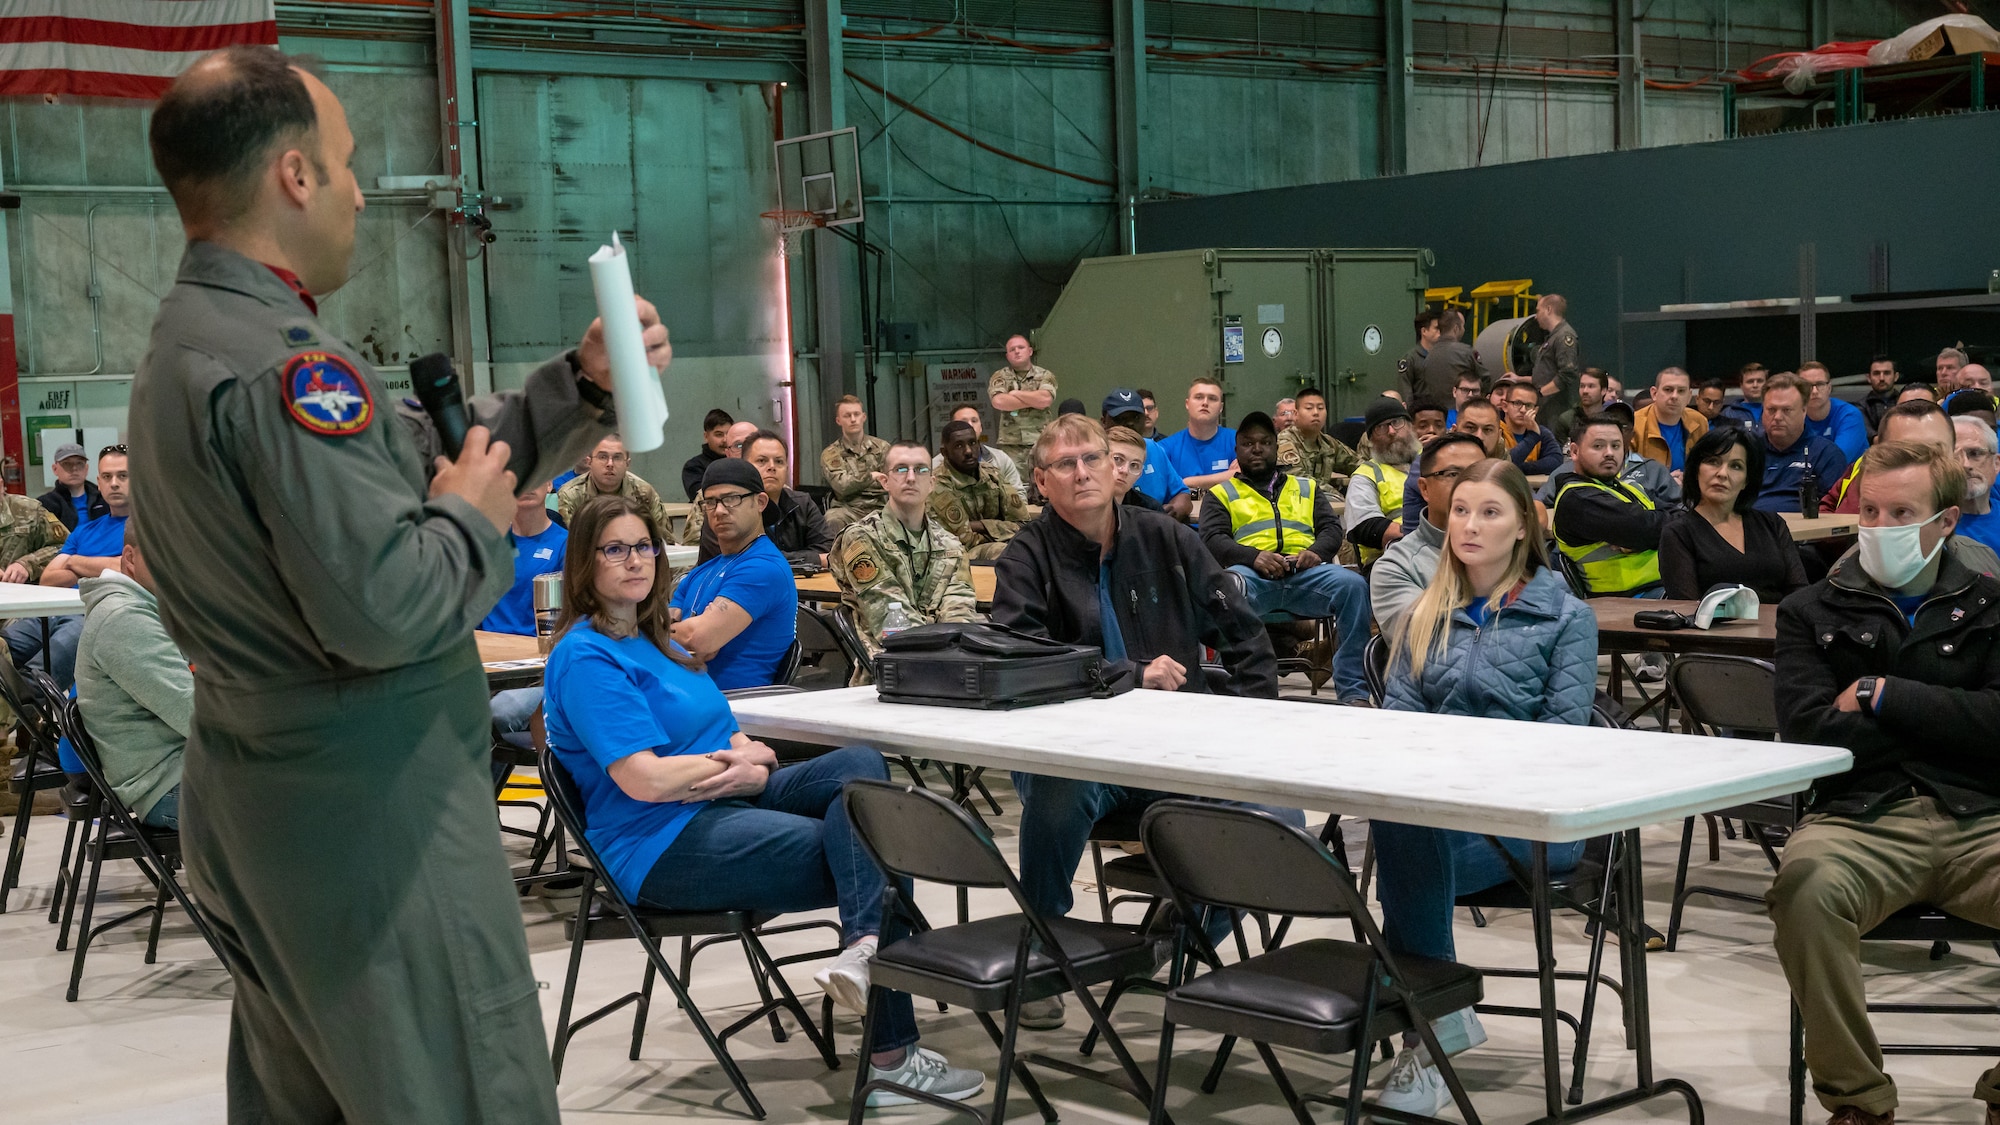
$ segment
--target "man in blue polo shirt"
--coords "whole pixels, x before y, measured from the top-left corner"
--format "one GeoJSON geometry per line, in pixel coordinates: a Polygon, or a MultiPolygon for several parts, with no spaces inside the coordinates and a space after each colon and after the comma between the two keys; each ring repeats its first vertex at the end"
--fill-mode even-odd
{"type": "Polygon", "coordinates": [[[1850,463],[1837,446],[1825,439],[1814,437],[1806,431],[1806,388],[1797,378],[1787,373],[1771,377],[1764,386],[1761,416],[1766,448],[1766,464],[1763,482],[1754,505],[1759,510],[1784,513],[1801,511],[1800,491],[1809,472],[1814,479],[1812,494],[1819,497],[1845,477],[1850,463]]]}
{"type": "Polygon", "coordinates": [[[707,526],[714,531],[720,554],[692,569],[676,586],[670,606],[679,612],[672,638],[707,663],[707,671],[720,689],[769,686],[777,681],[777,669],[796,638],[797,592],[789,562],[764,533],[762,513],[769,501],[761,474],[746,461],[733,458],[714,462],[704,473],[702,490],[696,503],[707,526]]]}
{"type": "MultiPolygon", "coordinates": [[[[130,513],[128,458],[125,445],[112,445],[99,452],[98,488],[107,512],[81,525],[68,536],[57,555],[46,566],[39,581],[42,586],[74,588],[82,578],[93,578],[108,570],[118,571],[124,547],[125,529],[130,513]]],[[[48,619],[48,672],[65,689],[73,682],[76,650],[85,618],[79,614],[48,619]]],[[[27,668],[42,655],[43,623],[39,618],[22,618],[10,623],[0,632],[17,667],[27,668]]]]}
{"type": "MultiPolygon", "coordinates": [[[[1132,488],[1150,498],[1177,520],[1187,521],[1193,510],[1192,492],[1158,441],[1144,437],[1146,453],[1144,465],[1132,488]]],[[[1101,421],[1107,430],[1120,425],[1142,434],[1146,416],[1143,396],[1137,391],[1120,388],[1109,393],[1102,402],[1101,421]]]]}
{"type": "Polygon", "coordinates": [[[1807,435],[1832,442],[1850,463],[1858,460],[1870,445],[1869,432],[1865,416],[1860,408],[1832,395],[1828,367],[1817,361],[1807,361],[1800,365],[1796,376],[1808,391],[1805,426],[1807,435]]]}
{"type": "Polygon", "coordinates": [[[1200,378],[1193,381],[1185,403],[1188,419],[1188,428],[1160,440],[1159,445],[1187,487],[1197,492],[1232,479],[1235,474],[1235,430],[1220,424],[1223,402],[1221,385],[1213,379],[1200,378]]]}
{"type": "MultiPolygon", "coordinates": [[[[482,622],[480,630],[529,636],[536,633],[533,599],[534,579],[542,574],[562,571],[568,535],[566,529],[552,519],[546,505],[549,485],[522,492],[516,499],[515,515],[507,536],[514,551],[514,584],[482,622]]],[[[512,732],[526,730],[535,711],[542,705],[543,689],[537,686],[499,692],[492,699],[492,710],[497,730],[512,732]]]]}

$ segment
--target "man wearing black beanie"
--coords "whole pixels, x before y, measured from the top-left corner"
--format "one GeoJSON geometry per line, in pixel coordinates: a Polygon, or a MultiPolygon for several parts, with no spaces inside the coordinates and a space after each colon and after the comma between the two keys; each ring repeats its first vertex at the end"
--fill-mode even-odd
{"type": "Polygon", "coordinates": [[[680,614],[673,628],[673,639],[706,663],[711,678],[724,690],[773,685],[779,665],[796,638],[796,588],[788,561],[764,533],[762,513],[769,501],[760,472],[745,460],[731,458],[714,462],[705,471],[696,504],[708,528],[713,531],[720,553],[687,573],[676,586],[670,605],[680,614]]]}

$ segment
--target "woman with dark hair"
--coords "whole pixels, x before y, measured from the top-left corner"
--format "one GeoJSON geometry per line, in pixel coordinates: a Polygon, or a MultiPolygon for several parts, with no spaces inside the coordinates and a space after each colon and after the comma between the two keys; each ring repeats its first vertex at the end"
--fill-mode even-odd
{"type": "Polygon", "coordinates": [[[1741,584],[1754,590],[1761,601],[1774,604],[1808,582],[1803,563],[1782,516],[1753,508],[1765,468],[1764,443],[1738,427],[1722,427],[1703,436],[1688,453],[1684,509],[1668,521],[1662,531],[1658,560],[1667,598],[1697,600],[1718,584],[1741,584]]]}
{"type": "MultiPolygon", "coordinates": [[[[1520,469],[1507,460],[1487,459],[1462,469],[1449,495],[1444,546],[1431,581],[1391,637],[1391,655],[1383,701],[1384,709],[1581,726],[1589,724],[1598,676],[1596,616],[1552,567],[1529,485],[1520,469]]],[[[1372,824],[1385,941],[1398,955],[1453,960],[1452,916],[1455,898],[1511,879],[1508,859],[1481,834],[1378,821],[1372,824]]],[[[1434,1115],[1448,1100],[1440,1073],[1407,1033],[1380,1100],[1382,1107],[1434,1115]]],[[[1433,1017],[1439,1044],[1450,1055],[1483,1042],[1485,1035],[1470,1008],[1433,1017]]],[[[1575,869],[1584,845],[1572,842],[1548,847],[1549,870],[1559,874],[1575,869]]],[[[1522,864],[1532,859],[1530,843],[1508,838],[1500,843],[1522,864]]]]}
{"type": "MultiPolygon", "coordinates": [[[[882,936],[882,875],[853,834],[839,796],[846,781],[857,778],[887,779],[886,767],[876,750],[851,746],[781,769],[772,750],[737,729],[727,699],[688,652],[672,641],[668,590],[657,579],[665,529],[654,524],[650,506],[618,494],[587,501],[573,516],[563,573],[564,605],[545,673],[545,716],[549,745],[575,780],[584,804],[588,840],[606,864],[606,874],[630,900],[659,909],[696,911],[742,909],[790,912],[838,907],[845,951],[814,978],[834,1001],[859,1014],[866,1009],[872,959],[882,936]]],[[[919,1048],[911,1000],[907,993],[884,993],[871,1046],[872,1075],[951,1100],[969,1099],[984,1085],[979,1072],[949,1066],[940,1054],[919,1048]]],[[[901,1093],[877,1090],[869,1095],[870,1106],[913,1103],[901,1093]]]]}

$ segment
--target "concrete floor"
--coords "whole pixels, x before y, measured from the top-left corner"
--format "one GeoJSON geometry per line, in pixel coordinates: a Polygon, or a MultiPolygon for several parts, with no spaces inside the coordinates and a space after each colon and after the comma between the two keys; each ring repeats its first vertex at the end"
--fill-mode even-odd
{"type": "MultiPolygon", "coordinates": [[[[0,924],[0,1119],[16,1125],[92,1125],[143,1119],[153,1125],[218,1122],[231,983],[183,918],[171,913],[156,966],[142,964],[142,928],[111,933],[92,949],[80,1003],[63,1002],[70,957],[53,951],[54,929],[45,920],[63,822],[39,817],[30,838],[25,882],[0,924]]],[[[1709,1120],[1724,1125],[1785,1119],[1786,994],[1762,911],[1712,898],[1692,904],[1680,951],[1650,955],[1657,1071],[1690,1080],[1702,1094],[1709,1120]]],[[[566,1122],[601,1123],[643,1119],[745,1121],[741,1105],[678,1012],[665,1003],[655,1006],[639,1061],[626,1059],[630,1022],[617,1017],[586,1030],[572,1044],[559,1092],[566,1122]]],[[[734,1039],[736,1056],[776,1123],[844,1121],[859,1020],[837,1020],[843,1070],[826,1072],[800,1035],[776,1045],[762,1026],[734,1039]]],[[[1490,1043],[1460,1058],[1460,1067],[1484,1119],[1523,1122],[1539,1111],[1539,1039],[1534,1021],[1487,1016],[1490,1043]]],[[[1181,1122],[1279,1123],[1291,1120],[1254,1055],[1240,1053],[1214,1096],[1194,1091],[1214,1039],[1182,1032],[1172,1106],[1181,1122]]],[[[1989,948],[1956,948],[1943,966],[1929,964],[1920,946],[1870,946],[1871,973],[1926,971],[1877,985],[1877,995],[1992,998],[2000,987],[2000,966],[1989,948]]],[[[1969,1094],[1982,1061],[1904,1057],[1891,1062],[1903,1094],[1902,1122],[1980,1125],[1983,1109],[1969,1094]]],[[[1531,965],[1532,947],[1526,915],[1498,913],[1480,930],[1461,912],[1458,933],[1460,959],[1489,967],[1531,965]]],[[[1139,1122],[1145,1114],[1130,1098],[1094,1083],[1045,1072],[1037,1075],[1066,1123],[1139,1122]]],[[[719,1027],[755,1000],[741,956],[723,946],[697,960],[693,993],[719,1027]]],[[[558,901],[530,898],[522,908],[552,1027],[566,959],[558,901]]],[[[643,960],[632,943],[606,942],[586,952],[578,1010],[635,988],[643,960]]],[[[994,1051],[970,1015],[918,1004],[926,1044],[990,1074],[994,1051]]],[[[1951,1042],[2000,1041],[1995,1021],[1927,1016],[1877,1017],[1894,1036],[1951,1042]]],[[[1645,833],[1649,918],[1663,929],[1679,826],[1645,833]]],[[[1702,880],[1755,893],[1768,883],[1768,872],[1754,847],[1725,841],[1721,863],[1696,863],[1702,880]]],[[[1603,1033],[1592,1043],[1586,1093],[1593,1097],[1632,1077],[1632,1056],[1603,1033]]],[[[1150,1074],[1156,1044],[1158,1001],[1141,998],[1120,1007],[1117,1024],[1150,1074]]],[[[1285,1052],[1292,1078],[1306,1091],[1345,1085],[1343,1064],[1285,1052]]],[[[1070,1030],[1024,1034],[1030,1046],[1055,1053],[1074,1050],[1083,1020],[1072,1002],[1070,1030]]],[[[1555,933],[1563,962],[1578,965],[1585,947],[1580,919],[1557,917],[1555,933]]],[[[1623,1111],[1615,1120],[1685,1119],[1678,1098],[1623,1111]]],[[[1489,980],[1488,999],[1531,1005],[1533,982],[1489,980]]],[[[107,873],[106,897],[137,901],[139,876],[107,873]]],[[[875,1120],[952,1120],[942,1112],[920,1108],[878,1111],[875,1120]]],[[[810,963],[789,969],[788,978],[816,1010],[810,963]]],[[[920,901],[933,918],[950,917],[950,895],[930,890],[920,901]]],[[[775,956],[814,947],[809,936],[772,939],[775,956]]],[[[1012,1121],[1038,1121],[1025,1098],[1011,1097],[1012,1121]]],[[[1012,817],[995,823],[1004,850],[1014,846],[1012,817]]],[[[998,898],[975,895],[974,913],[1001,911],[998,898]]],[[[1095,914],[1094,896],[1079,888],[1079,913],[1095,914]]],[[[1339,933],[1331,926],[1307,926],[1294,934],[1339,933]]],[[[1363,830],[1348,834],[1357,856],[1363,830]]],[[[1580,986],[1564,985],[1567,1004],[1580,986]]]]}

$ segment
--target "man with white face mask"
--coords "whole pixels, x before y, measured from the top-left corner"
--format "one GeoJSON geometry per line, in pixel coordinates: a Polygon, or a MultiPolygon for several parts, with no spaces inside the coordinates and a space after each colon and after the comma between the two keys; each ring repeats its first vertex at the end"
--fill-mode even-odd
{"type": "MultiPolygon", "coordinates": [[[[1785,847],[1781,871],[1767,896],[1779,958],[1803,1016],[1805,1057],[1816,1092],[1835,1125],[1893,1124],[1897,1098],[1866,1014],[1856,938],[1902,908],[1925,902],[1976,924],[2000,926],[2000,744],[1992,736],[2000,726],[2000,580],[1967,567],[1965,552],[1948,549],[1966,501],[1966,475],[1955,456],[1927,443],[1892,441],[1867,452],[1860,480],[1860,543],[1820,582],[1785,599],[1778,611],[1775,694],[1783,740],[1845,747],[1855,755],[1852,770],[1816,782],[1805,819],[1785,847]]],[[[1975,1085],[1987,1125],[2000,1125],[2000,1067],[1993,1067],[1975,1085]]]]}

